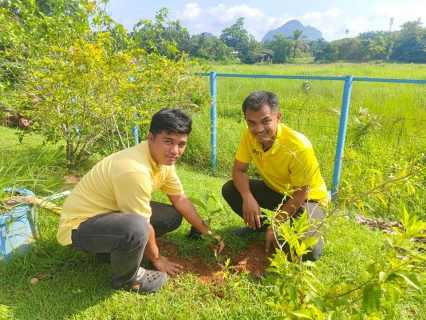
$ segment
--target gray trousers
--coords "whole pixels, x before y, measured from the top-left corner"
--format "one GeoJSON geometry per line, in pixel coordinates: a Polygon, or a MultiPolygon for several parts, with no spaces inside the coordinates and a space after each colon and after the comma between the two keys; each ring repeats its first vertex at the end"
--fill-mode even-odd
{"type": "MultiPolygon", "coordinates": [[[[112,273],[112,280],[111,284],[113,288],[118,289],[123,285],[133,280],[140,265],[149,236],[149,227],[148,223],[144,217],[138,214],[130,213],[120,213],[114,212],[97,215],[81,223],[78,228],[72,231],[72,247],[83,252],[95,255],[97,259],[110,262],[112,273]]],[[[156,238],[178,228],[182,221],[182,215],[172,206],[167,204],[151,201],[152,214],[150,222],[154,229],[156,238]]]]}
{"type": "MultiPolygon", "coordinates": [[[[250,190],[260,207],[269,210],[275,210],[282,201],[283,195],[269,188],[262,180],[250,179],[249,184],[250,190]]],[[[241,217],[243,217],[242,207],[243,203],[242,197],[236,188],[233,181],[231,179],[222,186],[222,195],[233,211],[241,217]]],[[[316,224],[324,220],[325,213],[322,207],[315,201],[305,201],[292,217],[296,219],[302,215],[306,209],[311,223],[316,224]]],[[[301,257],[303,261],[309,260],[314,261],[318,260],[322,254],[324,244],[321,236],[318,232],[314,232],[316,228],[314,224],[308,233],[314,233],[318,240],[317,244],[311,249],[313,251],[301,257]]],[[[324,235],[325,233],[325,229],[324,226],[321,230],[324,235]]],[[[266,220],[263,217],[262,224],[266,220]]]]}

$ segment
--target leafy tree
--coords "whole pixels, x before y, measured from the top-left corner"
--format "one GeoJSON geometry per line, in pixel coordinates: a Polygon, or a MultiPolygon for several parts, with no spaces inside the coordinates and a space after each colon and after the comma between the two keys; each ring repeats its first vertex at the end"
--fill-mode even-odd
{"type": "Polygon", "coordinates": [[[291,56],[293,48],[293,43],[288,39],[284,36],[280,34],[275,34],[274,36],[275,40],[273,41],[266,41],[263,46],[266,49],[272,50],[274,52],[272,60],[272,62],[277,64],[280,63],[284,63],[288,61],[291,56]]]}
{"type": "Polygon", "coordinates": [[[373,40],[369,42],[368,47],[368,49],[371,55],[371,59],[380,60],[389,60],[390,57],[392,53],[393,47],[393,41],[388,37],[379,36],[373,40]]]}
{"type": "MultiPolygon", "coordinates": [[[[136,125],[143,127],[152,113],[166,106],[187,108],[205,103],[209,97],[208,91],[199,77],[191,76],[190,71],[197,67],[196,62],[189,60],[187,55],[174,54],[174,61],[156,53],[155,43],[153,52],[149,53],[139,47],[133,38],[127,34],[122,25],[116,23],[101,9],[91,2],[85,3],[78,15],[69,16],[62,12],[51,17],[33,14],[36,9],[19,4],[19,21],[7,7],[0,10],[1,42],[4,48],[1,53],[0,62],[5,69],[16,75],[18,81],[14,85],[14,91],[19,94],[17,110],[25,109],[28,116],[35,122],[34,126],[44,137],[44,143],[64,142],[69,167],[77,166],[92,155],[106,155],[128,146],[132,141],[132,127],[136,125]],[[74,29],[69,27],[70,23],[80,23],[74,29]],[[92,27],[88,28],[87,21],[92,21],[92,27]],[[13,62],[13,68],[4,61],[13,62]]],[[[169,45],[168,40],[160,43],[169,45]]],[[[51,0],[58,3],[62,0],[51,0]]]]}
{"type": "MultiPolygon", "coordinates": [[[[39,16],[53,16],[58,14],[63,13],[69,16],[77,15],[81,10],[81,2],[73,0],[64,0],[59,2],[54,0],[32,0],[8,1],[4,0],[0,2],[0,7],[8,8],[15,15],[19,18],[23,12],[26,11],[21,8],[32,10],[34,15],[39,16]]],[[[87,2],[84,3],[87,5],[87,2]]]]}
{"type": "Polygon", "coordinates": [[[220,40],[226,45],[229,47],[234,48],[235,50],[239,47],[242,42],[247,40],[248,36],[248,32],[244,29],[244,17],[243,19],[242,17],[237,19],[236,23],[230,27],[223,30],[220,36],[220,40]]]}
{"type": "Polygon", "coordinates": [[[397,60],[405,62],[409,62],[422,63],[426,62],[426,29],[421,26],[422,24],[419,18],[417,21],[410,21],[403,24],[400,31],[394,33],[394,49],[391,58],[397,60]]]}
{"type": "Polygon", "coordinates": [[[227,46],[220,40],[216,37],[212,36],[206,36],[205,33],[191,37],[191,41],[192,47],[191,46],[190,56],[196,57],[204,60],[213,61],[226,61],[230,60],[230,53],[233,49],[227,46]]]}
{"type": "Polygon", "coordinates": [[[364,40],[374,40],[380,37],[387,38],[385,37],[389,36],[389,32],[385,31],[369,31],[361,33],[358,36],[359,39],[364,40]]]}
{"type": "Polygon", "coordinates": [[[295,31],[294,29],[290,38],[293,42],[293,60],[296,56],[296,51],[304,46],[303,40],[307,37],[303,35],[303,31],[299,29],[295,29],[295,31]]]}
{"type": "Polygon", "coordinates": [[[361,38],[357,37],[353,38],[347,38],[338,40],[328,43],[323,39],[311,42],[311,49],[315,58],[315,61],[322,60],[327,60],[331,61],[340,60],[358,61],[381,60],[388,60],[392,51],[393,43],[389,38],[385,38],[381,36],[375,37],[365,37],[361,38]]]}
{"type": "Polygon", "coordinates": [[[181,52],[188,52],[191,50],[190,45],[190,37],[188,31],[180,25],[180,21],[170,21],[168,17],[168,8],[162,8],[157,13],[155,22],[145,19],[140,20],[133,28],[131,35],[133,39],[139,47],[143,49],[149,53],[154,52],[161,55],[164,55],[172,59],[179,56],[181,52]]]}
{"type": "Polygon", "coordinates": [[[232,48],[236,51],[238,51],[238,57],[243,63],[251,64],[256,62],[260,56],[260,46],[253,36],[248,34],[248,33],[244,28],[244,18],[238,18],[235,24],[230,27],[223,30],[219,38],[227,46],[232,48]]]}
{"type": "Polygon", "coordinates": [[[248,35],[248,37],[241,42],[237,47],[237,49],[239,52],[239,56],[242,62],[248,64],[253,64],[259,60],[261,47],[260,45],[252,35],[248,35]]]}
{"type": "Polygon", "coordinates": [[[314,57],[314,61],[320,61],[325,60],[332,61],[337,60],[338,49],[336,44],[332,42],[333,43],[327,42],[323,37],[322,39],[318,39],[314,41],[312,41],[310,45],[312,53],[314,57]]]}

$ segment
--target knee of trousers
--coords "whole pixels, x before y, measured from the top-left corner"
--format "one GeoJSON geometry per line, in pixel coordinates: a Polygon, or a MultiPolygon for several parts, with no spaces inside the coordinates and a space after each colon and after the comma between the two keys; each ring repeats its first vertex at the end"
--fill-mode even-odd
{"type": "Polygon", "coordinates": [[[172,231],[176,229],[181,225],[182,221],[182,216],[179,212],[175,211],[177,212],[172,215],[171,215],[167,222],[167,226],[170,231],[172,231]]]}
{"type": "Polygon", "coordinates": [[[136,246],[140,245],[145,246],[148,240],[150,231],[148,223],[146,219],[142,216],[138,214],[129,214],[126,218],[126,225],[122,227],[123,240],[125,241],[127,245],[136,246]]]}
{"type": "Polygon", "coordinates": [[[228,200],[235,198],[236,192],[239,197],[240,195],[234,184],[233,180],[228,180],[222,187],[222,195],[224,199],[228,202],[229,202],[228,200]]]}

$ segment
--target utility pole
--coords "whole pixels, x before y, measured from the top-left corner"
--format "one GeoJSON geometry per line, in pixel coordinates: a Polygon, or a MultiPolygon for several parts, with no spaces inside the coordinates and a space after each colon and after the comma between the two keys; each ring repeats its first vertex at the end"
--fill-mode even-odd
{"type": "Polygon", "coordinates": [[[394,17],[391,17],[390,20],[389,33],[391,33],[392,26],[394,21],[394,17]]]}

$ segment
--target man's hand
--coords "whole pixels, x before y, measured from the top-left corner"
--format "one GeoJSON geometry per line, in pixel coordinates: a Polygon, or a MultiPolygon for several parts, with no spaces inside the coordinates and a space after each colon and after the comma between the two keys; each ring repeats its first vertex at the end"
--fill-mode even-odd
{"type": "Polygon", "coordinates": [[[266,252],[270,252],[269,251],[272,245],[273,248],[279,248],[279,246],[278,244],[273,230],[270,226],[267,230],[265,240],[266,240],[265,244],[265,248],[266,252]]]}
{"type": "Polygon", "coordinates": [[[183,266],[180,265],[175,263],[171,262],[164,257],[160,255],[158,258],[153,261],[150,262],[152,262],[155,269],[159,271],[165,272],[170,275],[175,275],[183,270],[183,266]]]}
{"type": "Polygon", "coordinates": [[[260,207],[258,203],[251,193],[244,197],[243,198],[243,209],[242,207],[243,213],[244,223],[248,225],[250,228],[254,229],[259,228],[261,227],[261,223],[260,218],[261,212],[260,207]]]}
{"type": "Polygon", "coordinates": [[[221,239],[220,235],[216,234],[213,235],[213,236],[217,241],[218,245],[215,245],[211,242],[208,243],[209,246],[211,251],[215,253],[221,253],[225,245],[223,241],[221,241],[221,239]]]}

